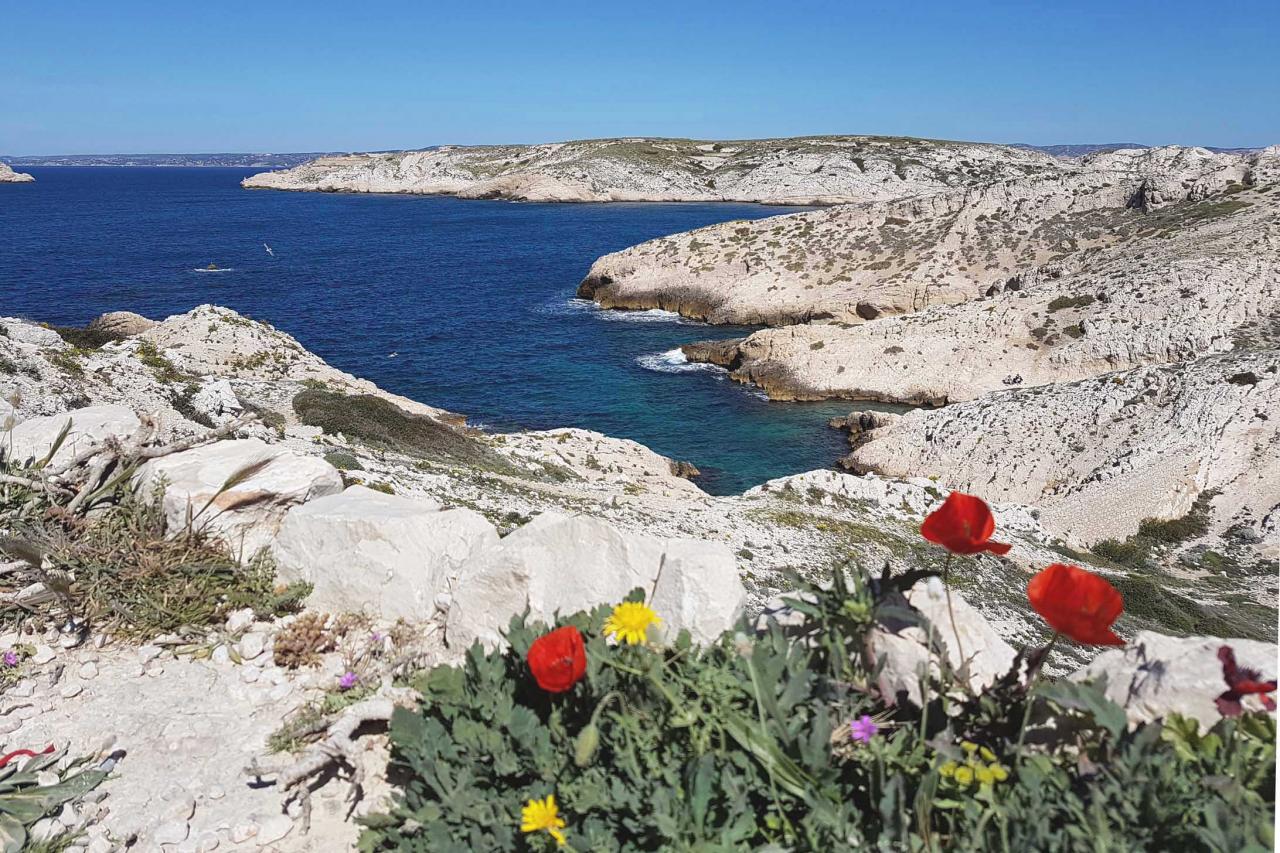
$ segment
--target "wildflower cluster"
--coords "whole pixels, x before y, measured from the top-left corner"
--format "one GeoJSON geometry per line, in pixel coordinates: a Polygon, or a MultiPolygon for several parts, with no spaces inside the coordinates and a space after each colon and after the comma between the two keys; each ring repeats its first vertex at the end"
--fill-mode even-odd
{"type": "MultiPolygon", "coordinates": [[[[1094,684],[1045,680],[1043,661],[1062,638],[1096,646],[1123,643],[1112,627],[1124,608],[1120,594],[1102,577],[1075,566],[1054,563],[1028,582],[1028,602],[1054,633],[1048,647],[1026,650],[1011,671],[980,691],[950,665],[948,649],[928,629],[929,651],[937,666],[923,674],[919,702],[881,690],[875,639],[904,622],[927,628],[926,620],[901,605],[920,573],[902,577],[837,571],[828,585],[806,584],[789,604],[805,618],[800,627],[742,622],[708,647],[696,648],[685,634],[666,639],[653,630],[663,621],[638,589],[626,601],[566,617],[550,628],[513,619],[503,651],[472,647],[462,668],[438,667],[414,682],[424,698],[417,710],[399,709],[392,721],[393,775],[405,784],[391,812],[366,818],[363,851],[668,850],[985,849],[1007,851],[1092,849],[1104,835],[1121,849],[1200,850],[1269,849],[1274,796],[1275,722],[1266,712],[1275,683],[1237,664],[1229,646],[1220,653],[1226,690],[1218,699],[1224,718],[1208,734],[1177,716],[1131,729],[1124,713],[1094,684]],[[1248,711],[1253,696],[1265,710],[1248,711]]],[[[1011,546],[992,541],[996,524],[985,502],[954,493],[922,526],[922,536],[949,551],[938,575],[945,581],[955,557],[1007,553],[1011,546]]]]}
{"type": "Polygon", "coordinates": [[[938,772],[943,777],[962,790],[976,784],[979,788],[988,789],[997,784],[1006,781],[1009,777],[1008,768],[999,762],[996,755],[988,748],[969,741],[962,741],[961,745],[965,758],[963,762],[949,760],[941,765],[938,772]]]}

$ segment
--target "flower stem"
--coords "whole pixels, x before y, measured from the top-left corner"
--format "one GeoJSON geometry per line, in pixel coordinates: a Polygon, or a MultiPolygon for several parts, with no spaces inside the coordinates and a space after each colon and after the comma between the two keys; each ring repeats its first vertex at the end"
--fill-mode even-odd
{"type": "Polygon", "coordinates": [[[1033,702],[1032,694],[1035,686],[1039,683],[1042,676],[1044,662],[1058,641],[1060,635],[1056,630],[1044,651],[1026,688],[1026,700],[1017,743],[1015,749],[1015,759],[1020,761],[1023,756],[1023,748],[1033,702]]]}
{"type": "MultiPolygon", "coordinates": [[[[953,634],[955,640],[958,664],[957,669],[963,676],[967,671],[967,665],[953,608],[952,597],[949,581],[949,569],[953,556],[948,552],[944,565],[942,575],[949,619],[951,623],[953,634]]],[[[968,687],[968,680],[966,676],[965,681],[968,687]]]]}

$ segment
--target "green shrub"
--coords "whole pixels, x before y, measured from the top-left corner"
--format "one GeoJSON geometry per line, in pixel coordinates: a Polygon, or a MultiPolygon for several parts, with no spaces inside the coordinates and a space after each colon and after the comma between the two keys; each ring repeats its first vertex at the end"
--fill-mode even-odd
{"type": "Polygon", "coordinates": [[[355,471],[364,470],[363,466],[357,457],[350,453],[343,451],[333,451],[325,454],[324,459],[335,468],[341,471],[355,471]]]}
{"type": "Polygon", "coordinates": [[[345,395],[309,388],[294,396],[292,406],[302,423],[320,427],[328,434],[340,433],[374,447],[434,461],[472,466],[506,472],[512,467],[482,442],[428,416],[408,413],[383,398],[371,395],[345,395]]]}
{"type": "Polygon", "coordinates": [[[554,794],[567,838],[566,851],[880,850],[885,851],[1270,850],[1275,788],[1275,724],[1263,713],[1222,721],[1204,736],[1178,717],[1128,730],[1124,713],[1093,684],[1022,682],[1018,668],[978,695],[967,694],[949,671],[928,687],[925,707],[879,695],[865,635],[875,622],[926,624],[897,594],[920,577],[845,580],[839,571],[827,591],[810,586],[793,605],[807,616],[804,627],[787,632],[775,622],[759,634],[747,623],[701,650],[682,636],[669,645],[612,646],[600,636],[610,608],[565,617],[586,637],[586,676],[565,694],[544,693],[530,676],[524,657],[544,627],[513,619],[504,652],[472,647],[461,667],[439,666],[414,682],[423,699],[418,710],[398,709],[391,723],[392,767],[401,790],[389,812],[363,818],[362,851],[552,850],[557,846],[549,832],[522,833],[522,806],[554,794]],[[871,719],[880,729],[864,744],[853,739],[850,722],[871,719]]]}
{"type": "Polygon", "coordinates": [[[98,349],[106,343],[124,340],[125,336],[119,333],[79,327],[52,326],[53,330],[66,342],[78,349],[87,350],[93,350],[98,349]]]}
{"type": "Polygon", "coordinates": [[[1050,314],[1060,310],[1086,307],[1094,303],[1096,299],[1093,295],[1087,294],[1076,296],[1060,296],[1055,298],[1048,303],[1047,309],[1050,314]]]}

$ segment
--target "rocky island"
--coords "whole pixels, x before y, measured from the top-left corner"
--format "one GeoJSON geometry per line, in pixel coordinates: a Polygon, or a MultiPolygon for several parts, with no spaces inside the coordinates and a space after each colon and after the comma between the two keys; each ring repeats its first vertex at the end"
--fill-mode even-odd
{"type": "Polygon", "coordinates": [[[420,151],[323,157],[289,170],[254,175],[241,182],[247,188],[337,192],[415,193],[550,202],[666,201],[709,202],[727,201],[801,205],[817,205],[890,199],[1057,172],[1056,158],[1041,152],[991,144],[873,136],[829,136],[762,140],[710,141],[652,138],[626,138],[508,146],[446,146],[420,151]]]}
{"type": "Polygon", "coordinates": [[[0,162],[0,183],[25,183],[34,182],[34,177],[26,173],[16,172],[7,164],[0,162]]]}

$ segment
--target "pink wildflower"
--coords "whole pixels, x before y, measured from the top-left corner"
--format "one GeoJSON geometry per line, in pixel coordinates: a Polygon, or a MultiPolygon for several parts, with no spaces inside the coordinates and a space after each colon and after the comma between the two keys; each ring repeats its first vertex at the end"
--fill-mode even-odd
{"type": "Polygon", "coordinates": [[[869,744],[872,738],[878,731],[878,727],[869,715],[864,715],[859,719],[850,722],[850,729],[852,740],[860,741],[864,744],[869,744]]]}

